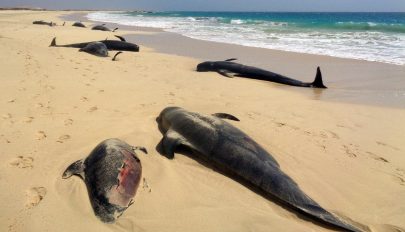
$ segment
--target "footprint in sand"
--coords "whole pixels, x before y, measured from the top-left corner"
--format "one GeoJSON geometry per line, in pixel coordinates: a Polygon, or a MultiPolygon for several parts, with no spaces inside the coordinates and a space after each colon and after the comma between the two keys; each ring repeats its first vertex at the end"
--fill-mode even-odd
{"type": "Polygon", "coordinates": [[[56,141],[60,143],[64,143],[65,141],[70,139],[72,137],[69,135],[64,135],[60,136],[58,140],[56,141]]]}
{"type": "Polygon", "coordinates": [[[26,191],[27,200],[26,205],[27,208],[31,208],[36,206],[42,201],[45,196],[47,192],[47,189],[43,187],[33,187],[26,191]]]}
{"type": "Polygon", "coordinates": [[[13,99],[8,100],[8,103],[13,103],[17,100],[15,98],[13,99]]]}
{"type": "Polygon", "coordinates": [[[152,190],[147,181],[146,178],[143,178],[143,183],[142,188],[144,191],[148,191],[150,194],[152,191],[152,190]]]}
{"type": "Polygon", "coordinates": [[[33,157],[29,157],[19,156],[18,157],[12,160],[9,164],[12,166],[20,168],[33,168],[33,161],[34,161],[33,157]]]}
{"type": "Polygon", "coordinates": [[[100,90],[97,92],[102,93],[104,92],[104,90],[100,90]]]}
{"type": "Polygon", "coordinates": [[[389,148],[399,151],[400,149],[388,144],[384,143],[385,142],[376,141],[377,144],[381,146],[391,147],[389,148]]]}
{"type": "Polygon", "coordinates": [[[339,135],[336,133],[332,131],[328,130],[326,131],[331,134],[332,138],[336,139],[340,139],[339,135]]]}
{"type": "Polygon", "coordinates": [[[389,163],[389,162],[388,160],[373,153],[368,151],[365,152],[370,155],[370,157],[377,161],[383,162],[385,163],[389,163]]]}
{"type": "Polygon", "coordinates": [[[400,184],[401,185],[405,185],[405,180],[403,176],[398,174],[396,174],[392,175],[392,176],[396,182],[400,184]]]}
{"type": "Polygon", "coordinates": [[[37,140],[42,140],[46,138],[47,136],[45,132],[43,131],[38,131],[37,134],[37,140]]]}
{"type": "Polygon", "coordinates": [[[82,98],[81,96],[81,101],[85,102],[88,101],[88,98],[83,96],[82,98]]]}
{"type": "Polygon", "coordinates": [[[3,114],[2,117],[4,119],[8,119],[12,118],[12,115],[9,113],[5,114],[3,114]]]}
{"type": "Polygon", "coordinates": [[[275,122],[278,127],[282,127],[286,125],[286,123],[279,122],[275,122]]]}
{"type": "Polygon", "coordinates": [[[34,117],[30,116],[29,117],[25,117],[22,121],[26,123],[31,123],[33,121],[34,117]]]}
{"type": "Polygon", "coordinates": [[[99,109],[98,108],[97,106],[93,106],[95,107],[91,107],[88,111],[89,112],[93,112],[99,109]]]}
{"type": "Polygon", "coordinates": [[[73,124],[73,120],[71,119],[67,119],[64,121],[64,125],[67,126],[68,126],[73,124]]]}
{"type": "Polygon", "coordinates": [[[345,151],[346,155],[349,155],[347,156],[354,158],[358,156],[348,147],[350,146],[344,145],[343,146],[343,147],[345,151]]]}

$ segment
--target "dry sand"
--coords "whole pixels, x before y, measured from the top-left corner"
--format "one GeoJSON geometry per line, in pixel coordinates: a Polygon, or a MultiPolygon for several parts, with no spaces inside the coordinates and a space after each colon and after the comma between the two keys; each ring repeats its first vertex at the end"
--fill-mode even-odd
{"type": "MultiPolygon", "coordinates": [[[[33,25],[31,21],[42,19],[62,23],[56,18],[64,12],[41,12],[5,11],[0,13],[0,190],[0,231],[240,231],[329,231],[266,199],[235,181],[216,172],[183,155],[177,154],[174,160],[168,160],[157,153],[155,147],[162,137],[154,119],[165,106],[175,105],[204,114],[227,112],[237,116],[242,122],[230,122],[244,131],[270,152],[280,164],[283,171],[290,175],[306,193],[328,210],[366,225],[373,231],[404,231],[405,225],[405,109],[333,102],[313,99],[275,84],[253,80],[220,78],[214,73],[197,73],[193,71],[198,60],[179,56],[158,53],[143,46],[140,53],[124,52],[117,62],[79,52],[72,48],[49,48],[50,41],[55,35],[59,44],[103,39],[113,35],[109,32],[92,31],[84,28],[33,25]],[[83,181],[78,178],[62,179],[61,174],[70,163],[86,156],[97,143],[111,137],[120,138],[133,145],[145,146],[149,151],[149,155],[139,154],[143,167],[143,181],[132,205],[114,225],[103,224],[94,216],[83,181]]],[[[299,74],[299,70],[291,70],[291,74],[299,74]]],[[[389,76],[390,66],[384,66],[389,76]]],[[[119,31],[124,35],[131,32],[119,31]]]]}

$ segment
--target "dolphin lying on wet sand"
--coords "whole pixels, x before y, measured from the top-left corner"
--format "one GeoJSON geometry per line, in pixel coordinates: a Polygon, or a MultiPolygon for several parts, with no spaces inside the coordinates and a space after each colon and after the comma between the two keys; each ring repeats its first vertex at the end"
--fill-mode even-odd
{"type": "MultiPolygon", "coordinates": [[[[109,28],[105,27],[105,24],[101,24],[103,25],[97,25],[93,27],[92,26],[92,30],[96,30],[107,31],[111,31],[109,28]]],[[[112,32],[114,32],[119,28],[116,28],[112,30],[112,32]]]]}
{"type": "Polygon", "coordinates": [[[190,112],[178,107],[168,107],[163,110],[157,119],[159,128],[164,135],[160,143],[160,153],[170,159],[174,158],[174,153],[179,146],[184,146],[196,152],[197,157],[231,174],[235,177],[241,179],[263,191],[263,192],[272,196],[294,209],[318,221],[331,226],[349,231],[362,231],[359,229],[343,221],[323,208],[300,189],[297,183],[282,171],[278,163],[271,155],[252,139],[247,135],[237,128],[221,119],[222,118],[237,120],[234,116],[222,113],[211,116],[204,116],[198,113],[190,112]]]}
{"type": "Polygon", "coordinates": [[[77,27],[81,27],[85,28],[86,26],[81,22],[76,22],[71,25],[77,27]]]}
{"type": "Polygon", "coordinates": [[[33,24],[44,25],[52,26],[56,26],[56,23],[50,22],[46,22],[42,20],[38,20],[40,21],[33,21],[33,24]]]}
{"type": "Polygon", "coordinates": [[[235,76],[268,81],[294,86],[302,87],[323,88],[327,88],[323,83],[322,79],[322,75],[319,66],[317,69],[315,80],[311,83],[302,82],[282,75],[265,70],[251,66],[247,66],[245,65],[232,62],[236,58],[234,58],[223,61],[208,61],[201,63],[197,65],[197,72],[205,72],[212,71],[217,72],[222,75],[227,77],[231,77],[235,76]]]}
{"type": "MultiPolygon", "coordinates": [[[[139,52],[139,46],[135,44],[128,42],[126,42],[124,38],[120,36],[114,36],[120,39],[119,41],[117,40],[102,40],[98,42],[104,43],[107,46],[108,50],[130,51],[135,52],[139,52]]],[[[83,48],[92,42],[90,42],[62,45],[57,45],[56,42],[56,36],[52,41],[50,45],[50,47],[68,47],[79,48],[83,48]]]]}

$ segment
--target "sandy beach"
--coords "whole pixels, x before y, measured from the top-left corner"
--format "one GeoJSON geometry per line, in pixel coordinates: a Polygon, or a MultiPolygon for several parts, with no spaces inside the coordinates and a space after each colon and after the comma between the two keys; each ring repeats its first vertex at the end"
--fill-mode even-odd
{"type": "Polygon", "coordinates": [[[210,45],[202,41],[184,42],[186,52],[198,42],[203,46],[215,46],[209,54],[187,54],[176,51],[164,51],[165,45],[179,38],[161,32],[150,30],[120,30],[115,34],[128,36],[134,42],[138,39],[141,49],[139,53],[123,52],[116,62],[84,53],[79,53],[78,49],[49,47],[52,38],[56,36],[58,45],[112,38],[115,33],[72,27],[69,20],[65,26],[32,25],[33,20],[52,21],[60,25],[64,22],[60,17],[68,12],[46,11],[0,11],[0,149],[0,202],[0,231],[232,231],[334,231],[285,208],[246,187],[185,155],[177,154],[171,161],[157,153],[156,146],[162,137],[155,120],[162,109],[168,106],[177,106],[204,114],[224,112],[237,116],[241,121],[231,123],[245,132],[272,154],[284,172],[297,182],[301,189],[326,209],[343,218],[365,225],[372,231],[405,231],[405,142],[405,106],[392,91],[403,91],[405,66],[310,55],[241,47],[235,53],[223,44],[210,45]],[[143,178],[133,203],[114,224],[103,224],[94,216],[85,185],[80,178],[61,179],[61,175],[68,165],[87,156],[98,143],[107,138],[119,138],[132,145],[147,147],[149,154],[138,154],[143,166],[143,178]],[[324,71],[324,79],[329,88],[325,90],[302,89],[265,82],[239,78],[224,78],[216,73],[195,73],[195,66],[205,59],[224,59],[231,55],[240,55],[246,48],[246,58],[240,57],[239,61],[270,69],[306,81],[313,80],[316,66],[320,64],[324,71]],[[273,60],[254,59],[254,53],[263,58],[273,56],[273,60]],[[381,96],[371,101],[370,96],[381,96]]]}

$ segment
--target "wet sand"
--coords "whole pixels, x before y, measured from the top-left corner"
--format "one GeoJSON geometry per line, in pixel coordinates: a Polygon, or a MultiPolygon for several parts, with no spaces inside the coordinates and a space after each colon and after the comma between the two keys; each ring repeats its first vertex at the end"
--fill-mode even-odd
{"type": "MultiPolygon", "coordinates": [[[[112,27],[120,27],[126,30],[145,31],[156,32],[152,34],[141,35],[127,35],[126,40],[152,48],[159,52],[195,58],[201,61],[212,60],[224,60],[230,58],[238,58],[237,62],[265,69],[307,82],[312,82],[315,76],[316,67],[320,66],[323,74],[325,84],[330,88],[326,91],[318,90],[309,91],[304,89],[279,86],[287,90],[298,92],[309,98],[322,100],[393,107],[405,108],[405,66],[358,60],[290,52],[251,47],[193,39],[175,33],[167,32],[155,28],[133,27],[114,24],[108,24],[112,27]]],[[[65,19],[88,21],[84,13],[68,15],[65,19]]]]}

